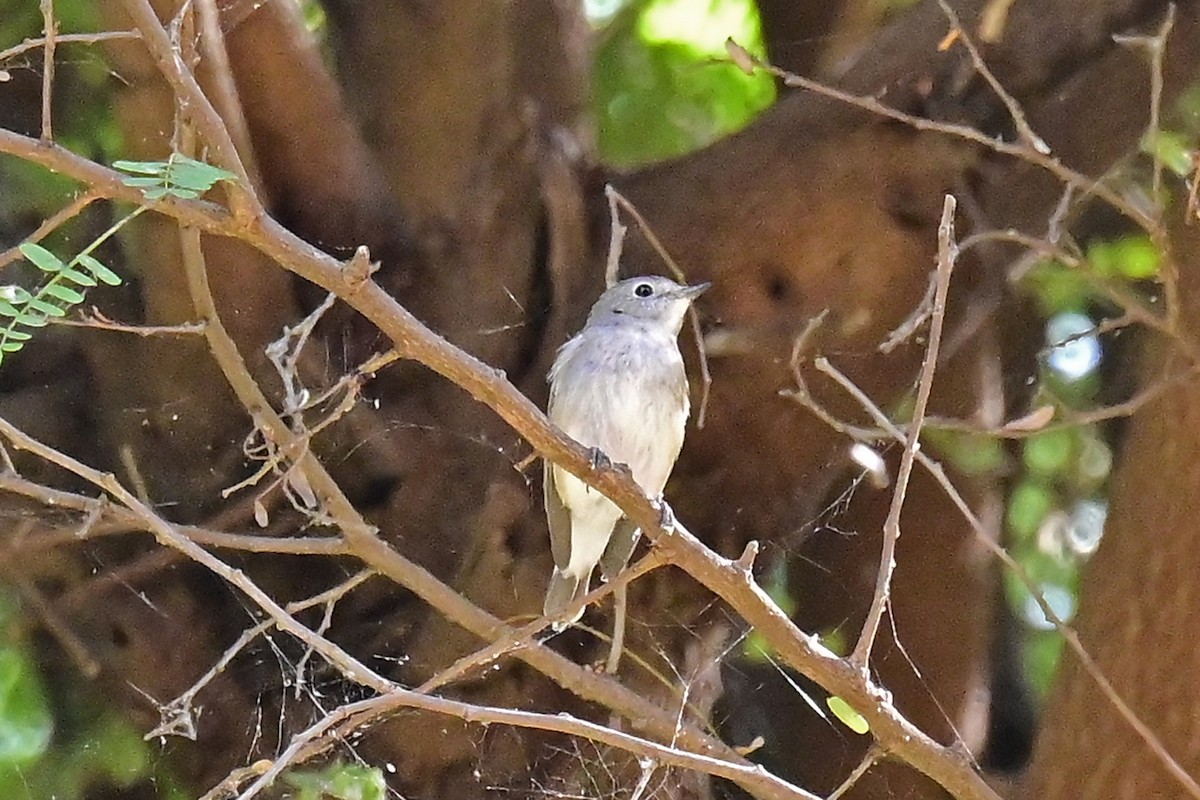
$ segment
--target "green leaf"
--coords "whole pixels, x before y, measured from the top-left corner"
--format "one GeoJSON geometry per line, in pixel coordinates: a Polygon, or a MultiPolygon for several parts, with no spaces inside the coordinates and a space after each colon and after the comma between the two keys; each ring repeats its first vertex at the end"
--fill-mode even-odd
{"type": "MultiPolygon", "coordinates": [[[[1084,274],[1057,261],[1047,260],[1038,263],[1031,269],[1022,282],[1023,286],[1028,288],[1047,317],[1065,311],[1077,311],[1085,306],[1094,292],[1084,274]]],[[[1089,248],[1089,259],[1094,255],[1089,248]]],[[[1093,261],[1093,268],[1100,271],[1093,261]]]]}
{"type": "Polygon", "coordinates": [[[386,782],[380,769],[357,764],[336,763],[319,771],[294,771],[285,777],[286,782],[297,790],[296,800],[384,800],[387,791],[386,782]]]}
{"type": "Polygon", "coordinates": [[[1089,243],[1086,254],[1087,260],[1094,272],[1105,277],[1115,277],[1118,273],[1119,269],[1117,249],[1111,240],[1100,240],[1089,243]]]}
{"type": "Polygon", "coordinates": [[[43,292],[45,294],[72,305],[80,303],[84,301],[84,295],[79,292],[64,285],[51,283],[44,287],[43,292]]]}
{"type": "Polygon", "coordinates": [[[57,318],[65,316],[66,312],[58,306],[36,297],[29,301],[30,308],[48,317],[53,317],[57,318]]]}
{"type": "Polygon", "coordinates": [[[11,341],[0,341],[0,351],[7,353],[14,353],[19,351],[24,348],[25,342],[11,341]]]}
{"type": "Polygon", "coordinates": [[[9,324],[19,324],[27,327],[40,328],[48,325],[48,321],[45,316],[22,311],[15,318],[14,322],[9,324]]]}
{"type": "Polygon", "coordinates": [[[0,763],[18,764],[30,761],[44,753],[50,741],[52,730],[52,718],[32,659],[13,646],[0,647],[0,763]]]}
{"type": "Polygon", "coordinates": [[[96,281],[92,276],[69,267],[59,274],[63,279],[68,280],[77,285],[88,287],[93,287],[97,285],[96,281]]]}
{"type": "Polygon", "coordinates": [[[83,266],[90,272],[101,282],[111,286],[116,286],[122,284],[122,279],[114,272],[93,257],[87,254],[79,254],[75,260],[83,266]]]}
{"type": "Polygon", "coordinates": [[[148,188],[144,191],[144,195],[147,200],[153,201],[161,199],[169,194],[170,190],[164,187],[148,188]]]}
{"type": "Polygon", "coordinates": [[[4,333],[4,336],[10,340],[23,342],[29,340],[33,337],[25,332],[14,329],[4,333]]]}
{"type": "Polygon", "coordinates": [[[13,303],[22,304],[27,303],[32,296],[27,290],[18,285],[7,285],[0,288],[0,299],[13,303]]]}
{"type": "Polygon", "coordinates": [[[56,273],[65,268],[65,264],[53,253],[38,244],[26,242],[19,245],[18,249],[22,255],[37,267],[45,272],[56,273]]]}
{"type": "Polygon", "coordinates": [[[154,187],[162,187],[164,183],[165,178],[155,177],[128,177],[122,181],[124,185],[141,188],[154,187]]]}
{"type": "Polygon", "coordinates": [[[861,735],[868,733],[870,729],[869,724],[866,719],[843,699],[835,695],[827,698],[826,703],[832,713],[852,731],[861,735]]]}
{"type": "Polygon", "coordinates": [[[22,312],[9,302],[4,300],[0,300],[0,316],[16,317],[22,312]]]}
{"type": "Polygon", "coordinates": [[[121,171],[133,173],[152,175],[162,175],[166,173],[169,167],[168,162],[158,161],[135,161],[119,160],[112,163],[113,168],[121,171]]]}
{"type": "Polygon", "coordinates": [[[172,166],[168,174],[168,182],[173,185],[202,192],[206,191],[220,181],[233,181],[237,178],[233,173],[206,163],[183,156],[176,156],[173,160],[172,166]]]}
{"type": "Polygon", "coordinates": [[[997,474],[1006,466],[1007,458],[1002,442],[995,437],[977,433],[955,431],[927,427],[921,434],[950,461],[956,469],[968,475],[978,475],[997,474]]]}
{"type": "Polygon", "coordinates": [[[194,199],[200,196],[199,192],[190,189],[173,187],[167,187],[165,193],[172,196],[183,199],[194,199]]]}
{"type": "Polygon", "coordinates": [[[688,0],[646,0],[631,13],[616,16],[594,58],[592,95],[602,157],[611,163],[630,166],[686,153],[740,128],[773,102],[775,94],[774,78],[764,73],[748,75],[726,60],[725,40],[730,37],[756,55],[765,55],[757,6],[752,0],[711,0],[699,3],[688,0]]]}

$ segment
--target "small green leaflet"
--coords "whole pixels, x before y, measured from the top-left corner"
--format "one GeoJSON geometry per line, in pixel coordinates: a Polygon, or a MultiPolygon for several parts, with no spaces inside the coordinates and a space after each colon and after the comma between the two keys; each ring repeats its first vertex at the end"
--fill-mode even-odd
{"type": "Polygon", "coordinates": [[[81,253],[75,260],[95,276],[95,278],[109,286],[116,286],[122,284],[122,279],[114,272],[90,255],[81,253]]]}
{"type": "Polygon", "coordinates": [[[864,717],[839,696],[834,695],[826,698],[826,703],[832,713],[852,731],[861,735],[868,733],[870,729],[869,723],[864,717]]]}
{"type": "Polygon", "coordinates": [[[55,255],[40,245],[27,242],[19,245],[18,250],[23,256],[37,267],[43,271],[53,273],[59,272],[67,266],[55,255]]]}
{"type": "Polygon", "coordinates": [[[159,162],[133,161],[117,161],[112,164],[114,168],[131,174],[122,181],[125,185],[141,189],[147,201],[154,201],[170,196],[182,199],[195,199],[221,181],[236,181],[237,176],[231,172],[180,154],[173,154],[167,161],[159,162]]]}
{"type": "Polygon", "coordinates": [[[26,241],[17,247],[24,258],[50,278],[33,292],[18,285],[0,286],[0,318],[7,318],[0,329],[0,362],[5,354],[19,352],[32,337],[30,333],[20,328],[44,328],[52,318],[64,318],[72,307],[85,301],[85,290],[100,283],[112,286],[121,285],[122,278],[87,252],[100,244],[99,239],[67,263],[40,244],[26,241]]]}

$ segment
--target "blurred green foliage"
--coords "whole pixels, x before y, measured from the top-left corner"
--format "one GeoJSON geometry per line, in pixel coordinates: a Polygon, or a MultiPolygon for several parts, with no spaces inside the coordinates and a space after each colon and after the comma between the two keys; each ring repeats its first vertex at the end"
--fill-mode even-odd
{"type": "Polygon", "coordinates": [[[12,595],[0,588],[0,712],[0,796],[6,800],[79,800],[93,786],[129,787],[153,777],[163,800],[185,800],[185,795],[167,775],[156,774],[148,745],[130,725],[90,696],[91,686],[79,683],[64,691],[66,702],[54,709],[36,667],[37,661],[30,641],[18,633],[21,611],[12,595]]]}
{"type": "MultiPolygon", "coordinates": [[[[1107,507],[1107,482],[1113,461],[1106,430],[1097,424],[1051,427],[1020,440],[1020,467],[1005,510],[1010,554],[1020,562],[1056,614],[1069,623],[1074,608],[1080,569],[1099,541],[1107,507]]],[[[1102,403],[1101,342],[1095,327],[1101,319],[1120,312],[1106,292],[1109,286],[1122,286],[1135,293],[1150,288],[1162,269],[1162,257],[1148,235],[1140,232],[1097,238],[1083,244],[1081,261],[1074,266],[1052,258],[1040,261],[1024,277],[1020,286],[1037,305],[1048,326],[1033,391],[1032,407],[1053,406],[1057,420],[1071,412],[1087,412],[1102,403]]],[[[1013,575],[1005,575],[1006,593],[1015,611],[1026,624],[1025,656],[1028,673],[1039,696],[1047,692],[1061,656],[1063,641],[1025,585],[1013,575]]],[[[1183,165],[1182,139],[1166,134],[1155,138],[1158,155],[1170,170],[1183,165]]]]}
{"type": "MultiPolygon", "coordinates": [[[[0,642],[0,775],[7,768],[16,768],[34,761],[44,753],[49,743],[53,727],[52,717],[32,654],[21,640],[7,641],[11,637],[5,636],[0,642]]],[[[0,593],[0,631],[5,631],[14,625],[19,613],[15,601],[6,593],[0,593]]]]}
{"type": "Polygon", "coordinates": [[[358,764],[350,764],[338,762],[316,771],[294,771],[287,773],[284,780],[297,791],[289,796],[295,800],[384,800],[388,789],[381,769],[358,764]]]}
{"type": "MultiPolygon", "coordinates": [[[[121,133],[113,116],[110,90],[115,79],[97,44],[65,43],[58,48],[53,117],[55,137],[58,143],[78,154],[106,163],[119,156],[123,146],[121,133]]],[[[0,157],[0,219],[26,220],[48,216],[58,210],[77,189],[76,182],[41,167],[12,157],[0,157]]],[[[42,35],[42,18],[38,3],[27,0],[0,0],[0,50],[42,35]]],[[[90,0],[55,0],[55,16],[62,33],[88,33],[100,30],[96,4],[90,0]]],[[[41,76],[41,49],[34,48],[0,64],[15,79],[25,73],[41,76]]],[[[3,98],[4,85],[0,85],[0,103],[3,98]]]]}
{"type": "Polygon", "coordinates": [[[767,75],[748,75],[726,61],[724,42],[730,36],[756,55],[766,55],[754,0],[645,0],[628,4],[613,15],[602,33],[594,65],[594,103],[601,155],[606,162],[626,168],[685,154],[741,128],[775,100],[775,82],[767,75]]]}
{"type": "Polygon", "coordinates": [[[159,800],[189,800],[189,796],[173,778],[155,765],[150,748],[135,729],[114,712],[93,708],[94,700],[77,698],[73,714],[86,710],[89,718],[79,721],[82,727],[55,740],[54,745],[40,758],[25,765],[0,763],[0,795],[7,800],[79,800],[86,797],[98,787],[128,788],[153,780],[159,800]]]}
{"type": "MultiPolygon", "coordinates": [[[[789,618],[797,611],[797,604],[788,587],[787,564],[782,558],[771,561],[771,567],[760,580],[763,589],[789,618]]],[[[776,654],[773,648],[762,633],[756,628],[752,628],[742,642],[742,655],[748,662],[756,664],[774,663],[776,654]]]]}

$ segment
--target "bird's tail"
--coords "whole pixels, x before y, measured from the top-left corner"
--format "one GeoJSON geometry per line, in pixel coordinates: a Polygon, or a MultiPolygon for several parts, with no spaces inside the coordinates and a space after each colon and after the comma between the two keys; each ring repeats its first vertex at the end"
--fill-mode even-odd
{"type": "MultiPolygon", "coordinates": [[[[545,617],[560,618],[570,604],[587,593],[591,575],[590,570],[587,576],[588,580],[582,580],[566,573],[555,566],[549,583],[543,609],[545,617]]],[[[554,630],[560,631],[579,620],[584,610],[580,609],[571,619],[557,619],[553,624],[554,630]]]]}

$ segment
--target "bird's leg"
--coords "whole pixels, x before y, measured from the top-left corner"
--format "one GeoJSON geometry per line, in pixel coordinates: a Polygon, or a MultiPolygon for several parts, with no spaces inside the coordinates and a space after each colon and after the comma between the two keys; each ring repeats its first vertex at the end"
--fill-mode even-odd
{"type": "Polygon", "coordinates": [[[657,498],[651,500],[651,504],[659,511],[659,525],[668,534],[673,533],[676,525],[676,520],[675,515],[661,493],[657,498]]]}

